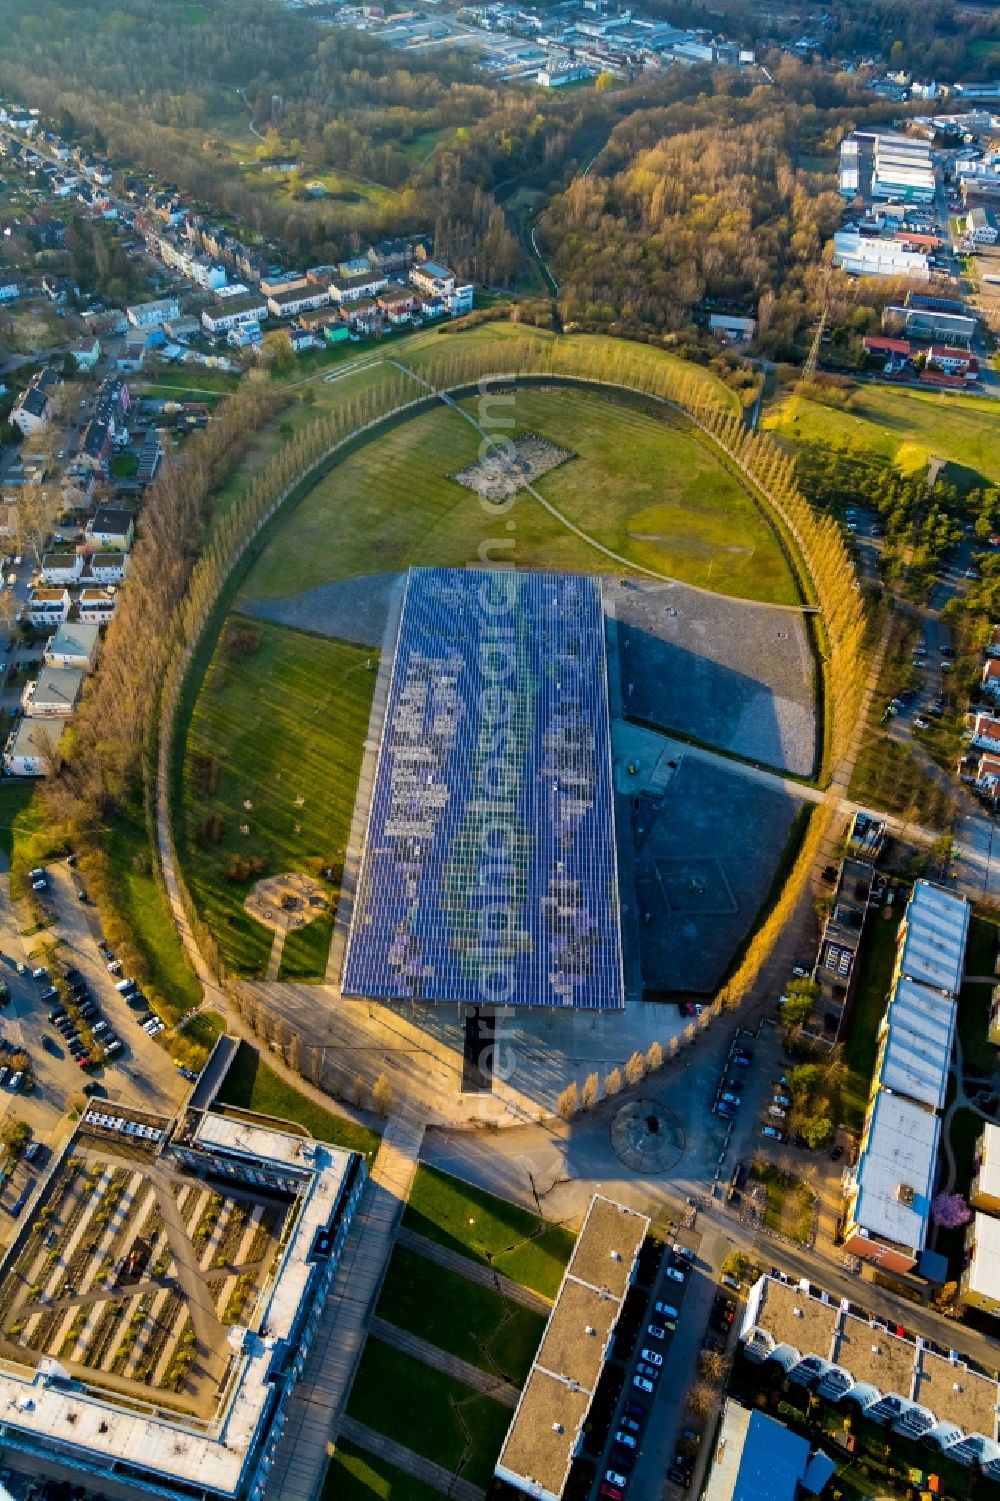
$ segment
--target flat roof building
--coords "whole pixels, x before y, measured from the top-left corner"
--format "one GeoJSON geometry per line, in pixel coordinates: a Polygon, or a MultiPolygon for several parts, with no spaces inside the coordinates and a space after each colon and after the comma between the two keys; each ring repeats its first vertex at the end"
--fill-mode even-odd
{"type": "Polygon", "coordinates": [[[969,1199],[974,1208],[1000,1215],[1000,1126],[986,1122],[977,1144],[973,1180],[970,1188],[969,1199]]]}
{"type": "Polygon", "coordinates": [[[926,1242],[941,1123],[938,1115],[904,1097],[879,1088],[870,1105],[845,1210],[844,1243],[846,1251],[875,1262],[889,1271],[904,1273],[914,1268],[926,1242]]]}
{"type": "MultiPolygon", "coordinates": [[[[48,1202],[53,1236],[71,1233],[60,1207],[69,1199],[80,1222],[94,1234],[93,1211],[100,1208],[100,1189],[125,1148],[135,1225],[146,1222],[166,1174],[200,1202],[216,1201],[217,1212],[246,1225],[242,1243],[266,1244],[267,1255],[256,1273],[253,1300],[233,1319],[225,1302],[214,1304],[207,1283],[201,1290],[206,1302],[197,1324],[200,1357],[223,1374],[206,1382],[198,1402],[164,1398],[153,1374],[124,1396],[99,1364],[85,1360],[75,1334],[69,1343],[78,1353],[71,1374],[54,1360],[20,1364],[7,1353],[0,1375],[1,1435],[6,1462],[37,1477],[79,1484],[113,1498],[148,1494],[185,1501],[260,1501],[291,1395],[302,1369],[366,1176],[362,1156],[280,1130],[276,1124],[189,1110],[177,1123],[150,1119],[119,1105],[108,1111],[95,1100],[39,1187],[37,1203],[48,1202]],[[257,1236],[253,1208],[265,1189],[278,1221],[271,1235],[257,1236]]],[[[20,1291],[21,1256],[30,1253],[31,1217],[25,1215],[0,1267],[0,1279],[20,1291]]],[[[100,1308],[118,1337],[117,1318],[129,1318],[130,1302],[122,1303],[120,1268],[100,1308]]],[[[197,1241],[197,1218],[172,1230],[169,1256],[192,1234],[197,1241]]],[[[181,1283],[200,1282],[198,1250],[191,1243],[191,1271],[181,1283]]],[[[145,1328],[149,1316],[140,1302],[134,1314],[145,1328]]]]}
{"type": "Polygon", "coordinates": [[[594,1195],[537,1353],[494,1470],[497,1478],[539,1501],[558,1501],[561,1497],[634,1271],[637,1257],[650,1225],[649,1219],[600,1195],[594,1195]]]}
{"type": "Polygon", "coordinates": [[[955,1349],[944,1355],[909,1331],[807,1283],[764,1274],[750,1289],[740,1333],[744,1354],[753,1362],[775,1361],[791,1384],[814,1388],[820,1397],[835,1404],[850,1398],[867,1418],[909,1438],[920,1438],[966,1467],[978,1461],[988,1476],[1000,1480],[1000,1446],[996,1441],[999,1391],[996,1376],[978,1368],[955,1349]]]}
{"type": "Polygon", "coordinates": [[[900,975],[894,984],[879,1035],[879,1051],[874,1078],[879,1086],[937,1111],[944,1108],[956,1025],[956,1004],[939,992],[900,975]]]}
{"type": "Polygon", "coordinates": [[[802,1501],[805,1496],[818,1494],[837,1471],[835,1462],[820,1451],[813,1452],[808,1441],[764,1413],[751,1410],[729,1397],[724,1404],[722,1422],[705,1488],[702,1493],[703,1501],[802,1501]]]}
{"type": "Polygon", "coordinates": [[[989,1214],[975,1212],[967,1228],[965,1243],[965,1262],[959,1285],[961,1300],[965,1305],[994,1316],[1000,1316],[1000,1220],[989,1214]]]}
{"type": "Polygon", "coordinates": [[[897,973],[949,995],[955,995],[961,987],[970,918],[970,904],[965,897],[925,880],[917,880],[906,909],[896,968],[897,973]]]}

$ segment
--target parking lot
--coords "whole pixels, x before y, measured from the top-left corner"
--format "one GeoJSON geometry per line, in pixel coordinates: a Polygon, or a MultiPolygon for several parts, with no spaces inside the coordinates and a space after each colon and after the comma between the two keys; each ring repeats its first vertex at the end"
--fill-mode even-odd
{"type": "MultiPolygon", "coordinates": [[[[30,1092],[11,1091],[12,1073],[0,1082],[2,1117],[24,1119],[35,1139],[47,1149],[58,1146],[75,1124],[71,1114],[89,1091],[92,1099],[142,1107],[172,1116],[189,1084],[182,1078],[168,1053],[138,1022],[149,1011],[131,990],[132,1001],[116,986],[128,978],[109,971],[109,958],[99,947],[100,930],[92,906],[79,900],[74,870],[63,860],[45,867],[43,888],[35,893],[51,925],[22,937],[18,929],[18,916],[5,904],[0,915],[0,976],[10,996],[0,1015],[0,1035],[10,1051],[17,1050],[27,1055],[31,1078],[30,1092]],[[82,1060],[89,1055],[92,1064],[81,1067],[82,1060]],[[108,1048],[115,1038],[121,1046],[108,1048]]],[[[12,1227],[7,1215],[23,1193],[33,1165],[21,1161],[0,1188],[0,1238],[7,1238],[12,1227]]]]}

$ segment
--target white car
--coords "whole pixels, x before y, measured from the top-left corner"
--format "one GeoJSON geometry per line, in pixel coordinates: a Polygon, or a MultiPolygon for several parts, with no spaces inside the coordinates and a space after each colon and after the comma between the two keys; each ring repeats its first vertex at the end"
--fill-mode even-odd
{"type": "Polygon", "coordinates": [[[626,1489],[628,1482],[627,1477],[618,1472],[613,1469],[609,1469],[604,1476],[607,1483],[621,1489],[626,1489]]]}
{"type": "Polygon", "coordinates": [[[673,1266],[669,1266],[665,1268],[665,1275],[678,1283],[683,1283],[685,1279],[685,1273],[680,1269],[673,1266]]]}
{"type": "Polygon", "coordinates": [[[661,1366],[663,1363],[663,1356],[658,1352],[644,1347],[641,1351],[642,1359],[654,1366],[661,1366]]]}
{"type": "Polygon", "coordinates": [[[768,1108],[768,1115],[775,1120],[784,1120],[788,1117],[786,1110],[776,1105],[771,1104],[768,1108]]]}
{"type": "Polygon", "coordinates": [[[653,1384],[646,1378],[639,1375],[633,1376],[633,1386],[641,1391],[648,1394],[652,1394],[654,1390],[653,1384]]]}

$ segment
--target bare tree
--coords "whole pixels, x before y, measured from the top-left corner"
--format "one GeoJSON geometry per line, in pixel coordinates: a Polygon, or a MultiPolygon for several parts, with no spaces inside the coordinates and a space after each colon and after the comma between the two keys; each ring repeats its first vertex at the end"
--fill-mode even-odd
{"type": "Polygon", "coordinates": [[[629,1086],[635,1086],[642,1080],[646,1067],[646,1061],[643,1054],[635,1050],[624,1065],[624,1073],[626,1081],[629,1086]]]}
{"type": "Polygon", "coordinates": [[[599,1075],[595,1072],[591,1072],[584,1081],[581,1094],[583,1108],[592,1109],[600,1099],[599,1075]]]}
{"type": "Polygon", "coordinates": [[[615,1067],[610,1070],[605,1079],[605,1097],[610,1098],[621,1092],[623,1085],[623,1078],[621,1068],[615,1067]]]}
{"type": "Polygon", "coordinates": [[[383,1072],[379,1074],[372,1087],[373,1104],[378,1114],[385,1118],[390,1114],[393,1104],[394,1094],[392,1085],[387,1075],[383,1072]]]}
{"type": "Polygon", "coordinates": [[[563,1120],[568,1121],[576,1114],[579,1108],[579,1090],[575,1081],[571,1081],[560,1093],[557,1100],[557,1112],[563,1120]]]}
{"type": "Polygon", "coordinates": [[[647,1050],[646,1057],[646,1068],[648,1072],[654,1072],[658,1070],[663,1066],[664,1060],[664,1055],[662,1046],[655,1038],[647,1050]]]}

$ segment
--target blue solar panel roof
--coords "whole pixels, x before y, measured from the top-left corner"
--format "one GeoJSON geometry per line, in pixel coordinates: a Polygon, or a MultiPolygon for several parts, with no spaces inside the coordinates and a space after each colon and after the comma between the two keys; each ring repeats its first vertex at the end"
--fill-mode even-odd
{"type": "Polygon", "coordinates": [[[604,627],[598,579],[503,570],[420,569],[408,575],[342,984],[346,994],[388,999],[615,1008],[624,1006],[615,845],[604,627]]]}

